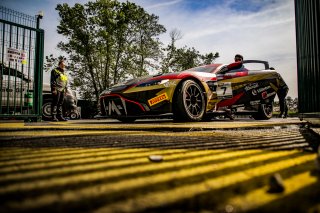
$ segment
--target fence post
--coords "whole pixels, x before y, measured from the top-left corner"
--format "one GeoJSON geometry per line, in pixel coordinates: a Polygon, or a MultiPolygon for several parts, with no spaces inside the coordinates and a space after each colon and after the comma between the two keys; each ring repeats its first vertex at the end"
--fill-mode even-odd
{"type": "Polygon", "coordinates": [[[35,109],[35,113],[37,116],[37,121],[41,121],[42,113],[42,100],[43,80],[43,69],[44,39],[44,30],[40,29],[40,18],[41,20],[43,16],[44,15],[41,14],[37,15],[37,25],[36,38],[35,59],[35,88],[37,88],[35,91],[34,97],[35,109]]]}

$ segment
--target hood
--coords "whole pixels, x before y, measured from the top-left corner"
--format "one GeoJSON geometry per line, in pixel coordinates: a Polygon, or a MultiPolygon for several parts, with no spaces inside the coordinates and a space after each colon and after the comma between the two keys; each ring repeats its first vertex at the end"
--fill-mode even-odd
{"type": "Polygon", "coordinates": [[[176,73],[170,73],[164,74],[152,75],[144,76],[128,80],[117,84],[109,88],[112,92],[119,91],[129,87],[135,85],[145,82],[154,81],[164,79],[173,79],[178,78],[178,75],[182,72],[178,72],[176,73]]]}
{"type": "MultiPolygon", "coordinates": [[[[181,72],[177,72],[175,73],[170,73],[154,75],[150,75],[137,78],[133,79],[131,79],[121,84],[123,84],[129,86],[137,84],[144,82],[155,80],[164,79],[173,79],[177,78],[180,73],[183,73],[181,72]]],[[[117,86],[116,84],[115,86],[117,86]]]]}
{"type": "Polygon", "coordinates": [[[170,73],[154,75],[144,76],[139,78],[133,79],[131,79],[121,84],[116,85],[112,87],[112,88],[125,85],[128,86],[130,86],[138,84],[145,82],[161,80],[166,79],[182,79],[188,77],[193,77],[197,78],[202,81],[205,81],[209,79],[217,77],[216,76],[216,74],[205,72],[201,72],[189,70],[185,70],[185,71],[170,73]]]}
{"type": "Polygon", "coordinates": [[[190,70],[185,70],[185,71],[170,73],[154,75],[150,75],[128,80],[121,83],[115,85],[104,91],[103,94],[107,94],[113,92],[120,92],[130,87],[146,83],[147,84],[151,84],[155,82],[168,79],[168,80],[175,79],[181,79],[185,78],[192,77],[199,79],[201,81],[207,81],[211,80],[216,79],[216,74],[205,72],[201,72],[190,70]]]}

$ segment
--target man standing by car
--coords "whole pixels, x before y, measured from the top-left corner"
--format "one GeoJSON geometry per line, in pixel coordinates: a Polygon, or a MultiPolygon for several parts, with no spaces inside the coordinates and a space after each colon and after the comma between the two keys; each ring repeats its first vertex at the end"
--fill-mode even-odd
{"type": "MultiPolygon", "coordinates": [[[[244,68],[243,61],[243,56],[239,54],[236,54],[234,58],[234,62],[230,64],[226,67],[226,72],[233,72],[238,71],[244,68]]],[[[226,111],[226,115],[224,116],[230,118],[230,120],[234,120],[235,116],[235,114],[233,113],[231,108],[229,108],[226,111]]]]}
{"type": "Polygon", "coordinates": [[[287,118],[288,114],[288,107],[286,101],[286,97],[288,93],[289,89],[288,87],[282,79],[280,86],[277,92],[277,93],[279,100],[280,109],[280,113],[278,117],[281,118],[287,118]]]}
{"type": "MultiPolygon", "coordinates": [[[[280,114],[277,116],[280,118],[287,118],[288,114],[288,108],[286,100],[286,97],[288,93],[289,89],[287,85],[284,80],[283,80],[281,76],[278,77],[279,83],[279,88],[277,92],[278,98],[279,98],[280,114]]],[[[270,70],[276,70],[272,67],[270,67],[270,70]]]]}
{"type": "Polygon", "coordinates": [[[239,54],[236,54],[234,58],[234,60],[235,62],[228,65],[228,70],[234,70],[244,68],[243,63],[243,56],[239,54]]]}
{"type": "Polygon", "coordinates": [[[51,73],[50,82],[52,97],[51,113],[52,117],[52,121],[66,121],[62,114],[62,106],[67,88],[67,84],[68,80],[67,75],[63,72],[65,72],[65,65],[64,60],[60,60],[58,64],[58,67],[52,70],[51,73]]]}

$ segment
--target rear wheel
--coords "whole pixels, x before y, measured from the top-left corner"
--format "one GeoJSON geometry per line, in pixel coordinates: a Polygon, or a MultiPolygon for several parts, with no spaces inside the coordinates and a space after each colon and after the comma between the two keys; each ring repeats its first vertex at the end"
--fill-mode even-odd
{"type": "Polygon", "coordinates": [[[176,101],[176,106],[174,110],[174,119],[177,121],[201,121],[205,113],[206,102],[205,101],[205,97],[202,89],[195,81],[191,80],[185,80],[180,87],[177,92],[176,101]]]}
{"type": "Polygon", "coordinates": [[[256,120],[267,120],[271,118],[273,114],[273,102],[269,103],[267,103],[259,105],[258,112],[252,115],[252,117],[256,120]]]}
{"type": "Polygon", "coordinates": [[[73,120],[80,118],[79,117],[79,115],[75,112],[71,112],[70,115],[70,119],[73,120]]]}

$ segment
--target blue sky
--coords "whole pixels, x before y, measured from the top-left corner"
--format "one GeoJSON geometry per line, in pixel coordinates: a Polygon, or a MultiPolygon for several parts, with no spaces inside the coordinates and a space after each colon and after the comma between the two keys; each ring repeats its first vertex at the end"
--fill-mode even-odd
{"type": "MultiPolygon", "coordinates": [[[[166,27],[167,33],[160,36],[160,40],[166,44],[169,42],[169,32],[175,28],[181,31],[183,37],[177,43],[178,46],[183,46],[194,47],[202,53],[215,52],[220,52],[220,58],[216,61],[219,63],[228,63],[233,60],[233,56],[237,53],[244,55],[245,59],[254,59],[267,60],[282,76],[288,84],[290,89],[289,94],[292,97],[297,97],[297,80],[295,30],[294,15],[294,0],[193,0],[130,0],[143,7],[148,12],[159,16],[159,22],[166,27]]],[[[52,53],[61,54],[56,48],[56,44],[64,38],[56,33],[56,28],[59,19],[58,14],[55,8],[58,3],[67,3],[72,6],[76,3],[86,3],[86,0],[0,0],[0,5],[31,15],[37,14],[40,10],[44,11],[44,17],[41,21],[41,26],[45,31],[45,55],[52,53]]]]}
{"type": "Polygon", "coordinates": [[[185,9],[190,9],[188,10],[195,11],[204,10],[209,8],[213,8],[217,7],[222,4],[226,4],[227,3],[229,5],[230,9],[240,12],[257,12],[263,8],[265,6],[269,4],[273,4],[275,2],[272,0],[245,0],[247,1],[241,0],[228,1],[214,0],[198,0],[200,1],[192,0],[183,0],[185,1],[181,1],[181,5],[183,5],[185,9]]]}

